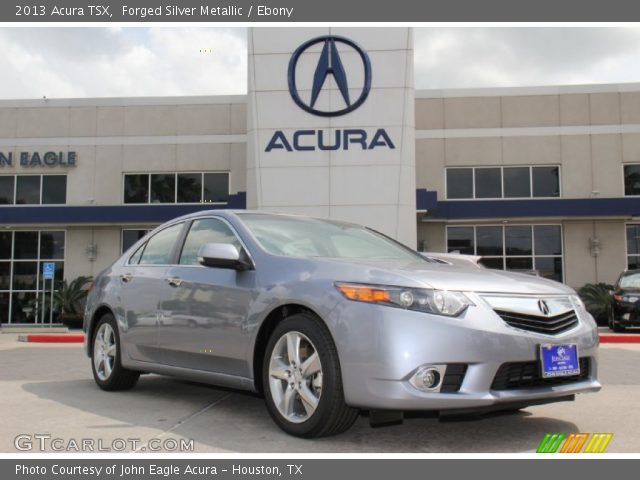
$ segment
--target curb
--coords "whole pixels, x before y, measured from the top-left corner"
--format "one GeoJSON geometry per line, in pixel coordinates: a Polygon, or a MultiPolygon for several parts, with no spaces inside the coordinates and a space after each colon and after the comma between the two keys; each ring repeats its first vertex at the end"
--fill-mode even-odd
{"type": "Polygon", "coordinates": [[[31,343],[84,343],[84,334],[28,334],[26,335],[20,335],[18,339],[19,341],[31,343]]]}
{"type": "Polygon", "coordinates": [[[615,343],[636,344],[640,344],[640,334],[600,334],[599,337],[601,343],[615,343]]]}

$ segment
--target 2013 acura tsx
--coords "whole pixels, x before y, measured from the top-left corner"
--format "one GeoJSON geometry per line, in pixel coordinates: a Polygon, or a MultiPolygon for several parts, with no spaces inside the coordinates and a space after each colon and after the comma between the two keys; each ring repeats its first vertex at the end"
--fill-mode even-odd
{"type": "Polygon", "coordinates": [[[372,411],[372,419],[392,419],[405,410],[436,410],[442,414],[493,409],[518,409],[526,406],[573,399],[576,393],[597,391],[597,328],[575,291],[563,284],[529,275],[449,265],[432,261],[376,231],[350,223],[260,212],[214,210],[186,216],[167,222],[140,240],[109,268],[97,276],[87,301],[84,330],[95,381],[104,390],[132,389],[142,372],[168,375],[236,388],[263,392],[271,417],[285,432],[306,438],[341,433],[352,425],[361,409],[372,411]]]}

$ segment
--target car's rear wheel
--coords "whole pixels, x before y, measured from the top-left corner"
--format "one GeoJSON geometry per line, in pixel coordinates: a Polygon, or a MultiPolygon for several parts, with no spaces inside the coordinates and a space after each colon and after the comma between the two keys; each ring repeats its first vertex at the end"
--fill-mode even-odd
{"type": "Polygon", "coordinates": [[[134,387],[139,378],[140,372],[130,370],[122,367],[121,360],[121,347],[117,325],[115,319],[112,314],[105,314],[98,322],[94,331],[92,342],[92,368],[94,379],[97,384],[101,389],[111,391],[122,390],[126,390],[134,387]]]}
{"type": "Polygon", "coordinates": [[[308,313],[298,313],[287,318],[277,325],[268,342],[265,355],[262,374],[266,405],[274,421],[287,433],[301,437],[309,438],[339,434],[347,430],[356,421],[359,411],[345,404],[339,360],[334,342],[326,328],[316,316],[308,313]]]}

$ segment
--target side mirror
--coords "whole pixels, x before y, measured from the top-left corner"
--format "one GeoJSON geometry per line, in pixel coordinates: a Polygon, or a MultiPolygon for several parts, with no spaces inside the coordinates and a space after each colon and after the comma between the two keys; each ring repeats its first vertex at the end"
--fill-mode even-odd
{"type": "Polygon", "coordinates": [[[251,264],[244,253],[239,251],[233,244],[213,243],[207,243],[200,248],[198,254],[198,261],[202,266],[242,270],[247,270],[251,268],[251,264]]]}

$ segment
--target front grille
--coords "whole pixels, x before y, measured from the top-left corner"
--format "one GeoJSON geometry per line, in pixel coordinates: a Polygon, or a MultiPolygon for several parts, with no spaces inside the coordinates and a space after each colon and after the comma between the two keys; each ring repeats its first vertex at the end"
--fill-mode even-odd
{"type": "Polygon", "coordinates": [[[440,392],[446,393],[457,392],[460,390],[463,380],[467,370],[467,364],[448,364],[445,373],[440,390],[440,392]]]}
{"type": "Polygon", "coordinates": [[[578,382],[588,378],[590,362],[588,357],[583,357],[579,359],[580,367],[580,375],[561,377],[543,378],[540,374],[540,366],[539,362],[516,362],[506,363],[500,366],[491,386],[491,390],[503,390],[527,388],[561,385],[578,382]]]}
{"type": "Polygon", "coordinates": [[[573,310],[554,316],[549,317],[525,314],[496,309],[495,312],[501,317],[504,322],[513,327],[524,330],[551,335],[556,335],[566,331],[574,327],[578,324],[578,318],[573,310]]]}

